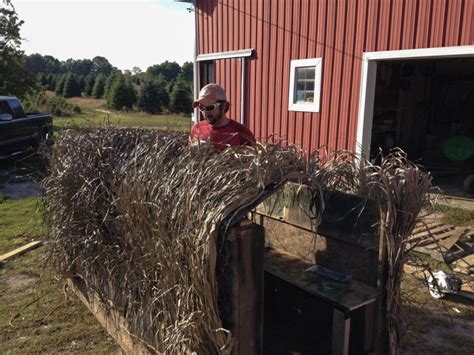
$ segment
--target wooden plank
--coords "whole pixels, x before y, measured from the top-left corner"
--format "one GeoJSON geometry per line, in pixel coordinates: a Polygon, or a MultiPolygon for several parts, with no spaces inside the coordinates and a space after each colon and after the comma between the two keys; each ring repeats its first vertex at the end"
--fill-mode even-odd
{"type": "Polygon", "coordinates": [[[430,249],[439,248],[444,252],[448,251],[462,238],[469,232],[469,229],[462,229],[460,228],[447,235],[449,237],[436,243],[432,243],[426,247],[430,249]]]}
{"type": "Polygon", "coordinates": [[[1,263],[5,262],[14,257],[19,256],[42,245],[42,241],[34,241],[7,253],[0,256],[0,263],[1,263]]]}
{"type": "Polygon", "coordinates": [[[264,228],[247,220],[243,220],[238,226],[232,228],[227,239],[230,252],[230,271],[227,276],[231,275],[232,279],[231,301],[232,309],[230,316],[226,321],[230,323],[232,335],[237,339],[232,350],[232,355],[257,355],[263,353],[263,299],[264,277],[263,257],[264,251],[264,228]]]}
{"type": "Polygon", "coordinates": [[[342,312],[340,310],[334,309],[333,317],[332,336],[332,340],[331,355],[347,355],[349,351],[350,325],[350,318],[348,317],[342,312]]]}
{"type": "Polygon", "coordinates": [[[265,250],[265,271],[327,302],[336,308],[346,313],[352,311],[375,301],[377,297],[377,289],[353,280],[347,283],[337,282],[306,271],[312,264],[308,263],[289,254],[273,250],[265,250]]]}
{"type": "Polygon", "coordinates": [[[417,224],[411,234],[410,239],[416,234],[420,233],[421,232],[427,231],[430,229],[438,227],[444,224],[440,222],[429,222],[431,223],[427,223],[417,224]]]}
{"type": "Polygon", "coordinates": [[[427,230],[423,232],[418,233],[414,235],[413,234],[413,239],[423,239],[427,237],[431,237],[438,233],[442,232],[446,232],[455,228],[454,226],[450,225],[442,225],[442,226],[427,230]]]}
{"type": "Polygon", "coordinates": [[[469,275],[473,273],[474,273],[474,254],[472,254],[465,257],[459,259],[454,262],[454,266],[455,266],[454,270],[461,273],[469,275]]]}
{"type": "Polygon", "coordinates": [[[130,334],[127,330],[125,319],[118,311],[106,306],[95,292],[87,289],[84,281],[78,277],[68,279],[68,284],[78,297],[106,330],[110,335],[123,350],[127,354],[135,354],[140,355],[155,353],[142,342],[130,334]]]}

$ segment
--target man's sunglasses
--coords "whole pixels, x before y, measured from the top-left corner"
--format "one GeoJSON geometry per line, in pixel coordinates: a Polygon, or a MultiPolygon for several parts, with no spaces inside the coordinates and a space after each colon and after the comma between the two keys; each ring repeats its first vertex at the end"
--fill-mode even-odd
{"type": "Polygon", "coordinates": [[[214,103],[213,105],[207,106],[199,106],[199,110],[203,112],[206,111],[211,112],[209,111],[213,111],[213,110],[221,105],[221,103],[217,102],[219,103],[214,103]]]}

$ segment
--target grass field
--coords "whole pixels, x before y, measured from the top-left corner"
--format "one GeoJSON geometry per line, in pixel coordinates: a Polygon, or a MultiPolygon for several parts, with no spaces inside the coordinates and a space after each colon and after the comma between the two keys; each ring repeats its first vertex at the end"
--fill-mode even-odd
{"type": "MultiPolygon", "coordinates": [[[[50,267],[46,262],[47,252],[47,244],[24,255],[8,261],[0,270],[0,354],[65,353],[109,354],[119,353],[119,348],[85,307],[70,291],[64,288],[64,282],[56,278],[50,267]]],[[[0,203],[0,255],[32,240],[45,240],[46,232],[38,207],[38,197],[13,201],[7,199],[0,203]]]]}
{"type": "Polygon", "coordinates": [[[156,129],[165,130],[170,130],[189,131],[192,124],[190,116],[170,115],[153,115],[140,112],[121,112],[111,111],[106,108],[104,100],[85,98],[72,98],[66,100],[69,102],[80,107],[82,112],[70,117],[55,117],[53,122],[56,130],[78,126],[82,127],[87,126],[102,125],[107,123],[121,127],[135,127],[156,129]]]}

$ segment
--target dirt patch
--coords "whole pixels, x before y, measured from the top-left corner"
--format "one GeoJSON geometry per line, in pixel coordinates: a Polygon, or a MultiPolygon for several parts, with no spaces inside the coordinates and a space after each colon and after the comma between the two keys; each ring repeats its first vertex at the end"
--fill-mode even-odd
{"type": "Polygon", "coordinates": [[[24,274],[18,274],[16,275],[8,276],[5,281],[7,291],[15,293],[26,289],[30,289],[34,287],[38,280],[38,279],[39,278],[24,274]]]}

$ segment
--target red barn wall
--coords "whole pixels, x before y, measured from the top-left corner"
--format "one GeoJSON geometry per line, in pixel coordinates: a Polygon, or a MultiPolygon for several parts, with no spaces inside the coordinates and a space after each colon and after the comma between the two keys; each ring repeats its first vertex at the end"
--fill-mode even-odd
{"type": "MultiPolygon", "coordinates": [[[[361,75],[362,52],[468,45],[474,44],[474,0],[257,0],[198,0],[196,8],[198,47],[198,54],[202,54],[254,48],[254,55],[246,60],[245,123],[264,142],[270,135],[275,134],[310,151],[324,145],[338,149],[353,149],[355,144],[361,75]],[[288,97],[291,59],[323,57],[320,113],[288,112],[288,97]]],[[[240,61],[227,59],[216,61],[216,81],[225,87],[232,105],[230,116],[238,121],[240,116],[240,61]]]]}

